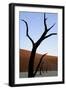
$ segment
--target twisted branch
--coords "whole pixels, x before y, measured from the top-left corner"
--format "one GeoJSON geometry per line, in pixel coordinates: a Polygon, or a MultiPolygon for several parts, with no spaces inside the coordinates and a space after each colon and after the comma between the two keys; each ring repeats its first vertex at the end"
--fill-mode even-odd
{"type": "Polygon", "coordinates": [[[26,25],[26,34],[28,38],[29,38],[33,45],[34,45],[34,42],[30,36],[29,37],[28,30],[28,25],[26,21],[24,20],[20,20],[23,21],[26,25]]]}

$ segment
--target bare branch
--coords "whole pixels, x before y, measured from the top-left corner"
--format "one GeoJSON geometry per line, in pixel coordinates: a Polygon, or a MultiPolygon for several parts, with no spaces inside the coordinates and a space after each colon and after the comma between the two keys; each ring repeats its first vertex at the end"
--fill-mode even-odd
{"type": "Polygon", "coordinates": [[[40,60],[34,73],[34,77],[35,76],[41,63],[43,59],[46,55],[48,53],[45,53],[45,54],[41,56],[40,60]]]}
{"type": "Polygon", "coordinates": [[[24,21],[24,22],[26,25],[26,34],[28,38],[29,38],[33,45],[34,45],[34,42],[30,36],[29,37],[28,30],[28,25],[26,21],[24,20],[20,20],[23,21],[24,21]]]}
{"type": "Polygon", "coordinates": [[[45,36],[44,40],[45,39],[53,35],[57,35],[57,33],[52,33],[46,36],[45,36]]]}
{"type": "Polygon", "coordinates": [[[46,36],[49,30],[54,27],[55,24],[53,24],[48,30],[46,20],[47,20],[46,15],[44,12],[44,22],[45,30],[39,39],[36,43],[36,47],[38,47],[44,39],[49,37],[53,35],[57,35],[57,33],[53,33],[47,36],[46,36]]]}
{"type": "Polygon", "coordinates": [[[44,12],[44,21],[45,31],[47,30],[46,19],[47,21],[46,15],[44,12]]]}
{"type": "Polygon", "coordinates": [[[39,39],[36,43],[37,48],[40,44],[44,39],[44,38],[46,35],[48,31],[47,28],[46,20],[47,20],[45,13],[44,14],[44,25],[45,29],[43,33],[39,39]]]}
{"type": "Polygon", "coordinates": [[[47,21],[46,14],[44,12],[44,24],[46,33],[52,28],[56,25],[54,23],[48,30],[47,26],[46,19],[47,21]]]}
{"type": "Polygon", "coordinates": [[[48,31],[56,25],[54,23],[48,30],[48,31]]]}

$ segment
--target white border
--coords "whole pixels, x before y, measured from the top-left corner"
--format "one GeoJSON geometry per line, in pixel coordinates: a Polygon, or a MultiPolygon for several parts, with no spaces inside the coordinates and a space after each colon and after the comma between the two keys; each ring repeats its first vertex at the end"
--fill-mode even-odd
{"type": "Polygon", "coordinates": [[[20,7],[16,6],[15,9],[15,84],[20,84],[35,83],[39,83],[44,82],[42,83],[49,82],[55,82],[62,81],[62,10],[60,9],[46,8],[39,8],[35,7],[37,8],[33,7],[24,7],[20,6],[22,7],[18,6],[20,7]],[[39,77],[35,78],[19,78],[19,11],[23,11],[38,12],[45,12],[54,13],[58,13],[58,76],[52,77],[45,77],[37,78],[39,77]]]}

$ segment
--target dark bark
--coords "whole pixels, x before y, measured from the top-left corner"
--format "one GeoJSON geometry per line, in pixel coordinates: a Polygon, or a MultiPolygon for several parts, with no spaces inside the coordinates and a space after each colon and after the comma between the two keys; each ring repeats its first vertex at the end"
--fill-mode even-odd
{"type": "Polygon", "coordinates": [[[40,66],[40,75],[42,75],[41,70],[42,70],[40,66]]]}
{"type": "Polygon", "coordinates": [[[34,62],[36,50],[37,49],[33,47],[31,53],[29,61],[28,70],[28,77],[34,77],[33,70],[34,72],[33,68],[34,70],[34,62]]]}

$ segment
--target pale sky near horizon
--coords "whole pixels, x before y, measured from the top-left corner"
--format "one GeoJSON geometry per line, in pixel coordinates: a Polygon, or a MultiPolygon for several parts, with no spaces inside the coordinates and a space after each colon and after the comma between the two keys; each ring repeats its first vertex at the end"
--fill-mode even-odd
{"type": "MultiPolygon", "coordinates": [[[[25,20],[28,24],[29,31],[28,32],[30,36],[34,41],[35,42],[39,39],[44,31],[44,26],[43,22],[44,18],[44,13],[40,12],[25,12],[21,11],[23,12],[19,12],[19,35],[20,33],[19,38],[19,45],[20,49],[23,49],[30,50],[31,52],[32,48],[32,43],[31,42],[26,35],[26,26],[24,22],[22,21],[21,20],[21,19],[25,20]]],[[[43,54],[47,52],[49,55],[58,56],[57,53],[58,55],[58,36],[56,35],[54,35],[46,39],[41,43],[37,49],[37,51],[35,52],[43,54]]],[[[47,35],[51,33],[55,33],[53,32],[57,33],[58,31],[58,17],[57,13],[46,13],[47,21],[47,27],[49,28],[50,27],[55,23],[56,23],[54,27],[47,33],[47,35]]]]}

